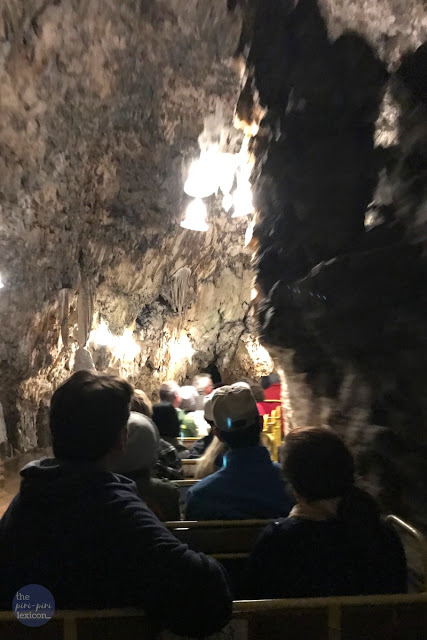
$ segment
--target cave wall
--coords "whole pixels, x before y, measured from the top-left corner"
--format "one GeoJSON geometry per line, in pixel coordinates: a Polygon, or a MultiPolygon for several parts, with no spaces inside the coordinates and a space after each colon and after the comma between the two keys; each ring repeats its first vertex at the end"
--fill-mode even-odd
{"type": "Polygon", "coordinates": [[[186,169],[199,152],[197,140],[206,118],[221,100],[225,125],[231,125],[241,80],[232,60],[241,28],[240,16],[230,16],[225,4],[206,0],[8,0],[2,4],[0,30],[0,277],[5,287],[0,290],[0,399],[6,424],[0,423],[0,455],[48,445],[46,421],[48,401],[53,389],[77,367],[94,365],[103,370],[121,373],[154,396],[160,380],[174,376],[182,381],[215,361],[225,377],[258,370],[263,373],[249,311],[252,280],[248,254],[244,247],[245,220],[230,220],[211,197],[211,228],[206,234],[183,230],[179,225],[186,202],[183,190],[186,169]],[[104,323],[115,338],[125,335],[126,339],[114,348],[96,343],[96,328],[104,323]]]}
{"type": "Polygon", "coordinates": [[[259,132],[251,142],[256,164],[253,176],[257,217],[252,245],[257,273],[257,304],[262,340],[283,372],[286,390],[287,427],[324,424],[336,429],[353,449],[361,478],[379,498],[385,509],[396,511],[414,521],[427,526],[427,405],[425,392],[427,355],[426,326],[427,94],[427,12],[424,0],[390,1],[299,0],[279,3],[268,0],[260,2],[229,2],[230,9],[241,10],[245,17],[238,52],[246,64],[246,80],[237,107],[242,120],[259,122],[259,132]]]}

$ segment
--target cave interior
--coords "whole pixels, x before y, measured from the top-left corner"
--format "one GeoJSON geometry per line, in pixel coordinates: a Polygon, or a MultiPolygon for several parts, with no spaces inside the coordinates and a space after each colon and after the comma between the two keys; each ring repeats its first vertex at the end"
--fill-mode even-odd
{"type": "Polygon", "coordinates": [[[205,370],[230,383],[242,375],[258,378],[276,368],[281,377],[286,428],[323,424],[336,430],[352,449],[360,478],[385,507],[427,528],[427,334],[426,330],[427,150],[427,13],[424,0],[124,0],[6,0],[0,19],[0,456],[2,461],[49,447],[48,408],[52,391],[77,368],[92,368],[122,375],[155,399],[160,382],[173,378],[182,383],[205,370]],[[201,175],[190,171],[215,149],[221,161],[201,175]],[[182,227],[193,215],[202,230],[182,227]],[[197,192],[211,179],[204,198],[197,192]]]}

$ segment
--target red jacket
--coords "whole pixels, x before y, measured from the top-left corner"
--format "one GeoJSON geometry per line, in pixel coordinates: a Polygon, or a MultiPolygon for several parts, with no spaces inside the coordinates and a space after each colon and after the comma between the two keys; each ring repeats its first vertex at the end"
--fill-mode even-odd
{"type": "MultiPolygon", "coordinates": [[[[281,406],[281,387],[280,382],[272,385],[267,389],[265,391],[265,399],[262,403],[257,403],[260,415],[271,415],[271,412],[278,407],[281,406]]],[[[281,414],[282,433],[284,429],[284,422],[283,411],[281,414]]]]}

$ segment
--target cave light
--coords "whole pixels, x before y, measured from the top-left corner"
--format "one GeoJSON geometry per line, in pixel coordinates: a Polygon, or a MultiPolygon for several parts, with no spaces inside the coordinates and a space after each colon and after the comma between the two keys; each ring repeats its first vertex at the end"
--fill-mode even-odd
{"type": "Polygon", "coordinates": [[[169,368],[173,369],[181,364],[185,360],[191,360],[195,352],[191,342],[186,332],[181,330],[181,333],[172,337],[167,347],[169,352],[170,358],[169,368]]]}
{"type": "Polygon", "coordinates": [[[186,210],[185,216],[181,223],[182,228],[198,231],[207,231],[209,227],[206,220],[207,216],[207,209],[205,204],[199,197],[190,202],[186,210]]]}
{"type": "Polygon", "coordinates": [[[248,177],[244,175],[246,171],[242,174],[240,174],[237,180],[237,189],[232,193],[234,211],[232,217],[235,218],[249,215],[254,212],[252,190],[250,182],[248,177]]]}
{"type": "Polygon", "coordinates": [[[199,159],[194,161],[190,166],[189,175],[184,185],[184,190],[187,195],[199,199],[208,197],[217,191],[218,187],[218,178],[220,163],[220,153],[217,145],[213,145],[208,150],[202,152],[199,159]]]}
{"type": "Polygon", "coordinates": [[[115,357],[123,362],[130,362],[134,361],[136,357],[140,352],[140,348],[133,338],[133,332],[131,328],[126,328],[121,336],[116,337],[112,351],[112,352],[115,357]]]}
{"type": "Polygon", "coordinates": [[[218,184],[224,196],[224,197],[230,194],[233,184],[237,167],[237,157],[230,153],[221,153],[218,159],[218,184]]]}
{"type": "Polygon", "coordinates": [[[140,348],[133,338],[133,333],[131,328],[126,328],[121,336],[116,336],[112,334],[106,321],[102,320],[99,326],[95,329],[91,331],[88,343],[96,348],[103,346],[108,347],[114,357],[119,360],[129,362],[133,361],[140,351],[140,348]]]}
{"type": "Polygon", "coordinates": [[[109,328],[107,323],[103,319],[96,329],[92,330],[89,336],[89,343],[95,347],[106,346],[112,349],[114,342],[114,337],[109,328]]]}
{"type": "Polygon", "coordinates": [[[252,214],[254,211],[252,189],[250,179],[253,166],[253,159],[249,151],[250,136],[246,136],[243,142],[242,147],[239,153],[239,165],[236,176],[237,186],[232,195],[233,199],[234,212],[232,216],[234,218],[240,217],[252,214]]]}

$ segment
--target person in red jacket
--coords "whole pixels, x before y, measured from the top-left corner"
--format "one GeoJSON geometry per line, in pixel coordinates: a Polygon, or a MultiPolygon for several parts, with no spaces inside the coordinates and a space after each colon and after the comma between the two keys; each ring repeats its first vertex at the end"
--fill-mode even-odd
{"type": "MultiPolygon", "coordinates": [[[[272,411],[281,406],[281,386],[280,379],[277,373],[273,372],[268,376],[261,378],[261,384],[264,388],[264,401],[260,403],[259,409],[261,415],[271,415],[272,411]]],[[[281,413],[282,433],[284,433],[284,423],[283,410],[281,413]]]]}

